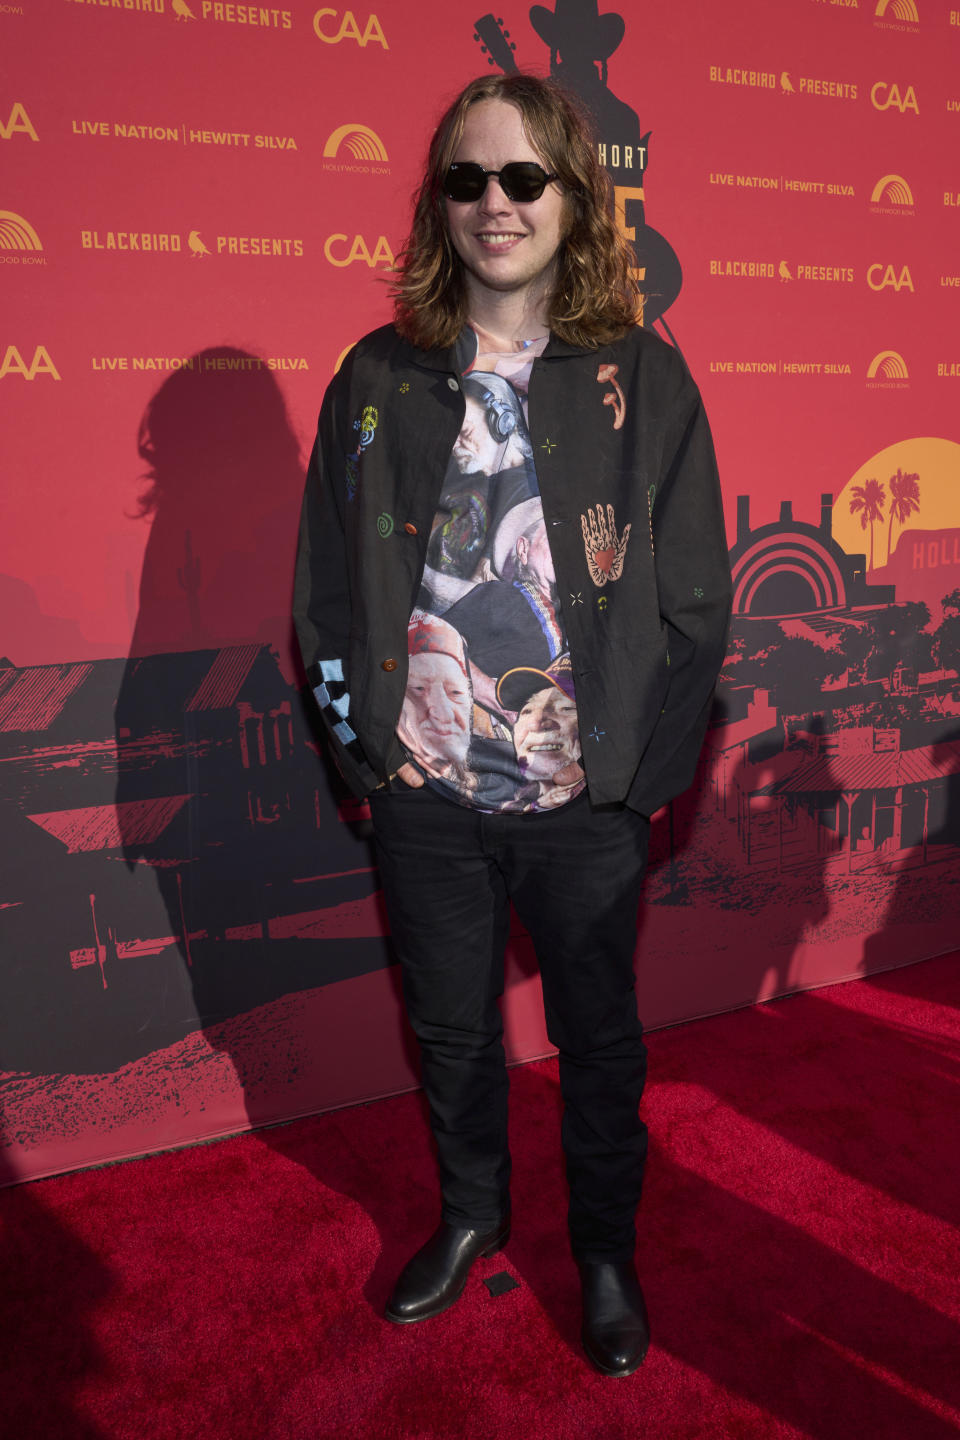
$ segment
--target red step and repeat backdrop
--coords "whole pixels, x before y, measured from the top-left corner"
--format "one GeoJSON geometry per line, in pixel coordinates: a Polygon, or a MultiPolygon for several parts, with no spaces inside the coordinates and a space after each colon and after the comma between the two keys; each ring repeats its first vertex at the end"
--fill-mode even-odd
{"type": "MultiPolygon", "coordinates": [[[[287,0],[287,8],[210,0],[1,0],[0,391],[3,400],[0,685],[3,1177],[19,1179],[380,1095],[415,1083],[362,808],[347,803],[327,773],[291,646],[288,597],[303,467],[323,389],[348,344],[389,314],[386,285],[433,120],[466,79],[490,66],[555,72],[591,106],[645,291],[644,322],[681,350],[705,392],[722,465],[736,593],[730,652],[696,789],[658,818],[637,960],[642,1011],[652,1026],[916,959],[957,945],[960,848],[960,10],[941,0],[682,0],[606,11],[593,0],[557,0],[553,8],[505,0],[502,15],[461,0],[373,0],[357,9],[287,0]]],[[[505,1010],[512,1056],[545,1052],[530,944],[516,934],[505,1010]]]]}

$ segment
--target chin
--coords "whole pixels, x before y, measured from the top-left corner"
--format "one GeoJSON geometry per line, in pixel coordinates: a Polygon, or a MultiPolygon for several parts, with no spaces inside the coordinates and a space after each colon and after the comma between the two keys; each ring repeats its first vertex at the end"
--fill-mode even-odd
{"type": "Polygon", "coordinates": [[[525,780],[552,783],[552,777],[556,770],[563,767],[552,763],[546,766],[537,762],[531,763],[521,760],[520,764],[525,780]]]}

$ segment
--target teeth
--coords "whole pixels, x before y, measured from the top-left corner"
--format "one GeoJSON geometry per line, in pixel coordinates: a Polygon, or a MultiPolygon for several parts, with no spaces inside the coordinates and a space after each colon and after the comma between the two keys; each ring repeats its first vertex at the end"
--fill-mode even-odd
{"type": "Polygon", "coordinates": [[[483,243],[497,245],[507,243],[519,237],[508,234],[497,233],[493,234],[482,234],[478,237],[483,243]]]}

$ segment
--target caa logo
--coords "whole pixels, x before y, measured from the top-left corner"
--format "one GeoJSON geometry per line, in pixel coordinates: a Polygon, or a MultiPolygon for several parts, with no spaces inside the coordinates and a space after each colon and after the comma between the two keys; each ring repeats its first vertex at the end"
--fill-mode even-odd
{"type": "Polygon", "coordinates": [[[919,14],[914,0],[879,0],[874,14],[878,18],[884,17],[889,12],[890,16],[898,20],[919,23],[919,14]]]}
{"type": "Polygon", "coordinates": [[[875,108],[879,110],[886,110],[894,105],[903,115],[907,110],[911,110],[919,116],[919,106],[913,85],[908,86],[902,94],[897,84],[889,84],[885,82],[876,82],[871,89],[871,100],[875,108]]]}
{"type": "Polygon", "coordinates": [[[13,212],[0,210],[0,250],[42,251],[43,245],[37,232],[25,218],[13,212]]]}
{"type": "Polygon", "coordinates": [[[358,260],[363,260],[371,269],[380,263],[392,269],[394,262],[394,256],[385,236],[380,235],[372,253],[361,234],[356,234],[346,256],[333,254],[334,244],[340,251],[350,238],[345,234],[335,234],[328,236],[324,244],[324,255],[329,262],[339,268],[343,268],[358,260]]]}
{"type": "Polygon", "coordinates": [[[871,195],[871,204],[877,204],[886,203],[892,205],[911,207],[915,204],[910,186],[904,177],[894,174],[890,174],[881,178],[875,186],[871,195]]]}
{"type": "Polygon", "coordinates": [[[384,50],[388,50],[389,46],[377,16],[370,13],[362,32],[352,10],[346,10],[340,19],[340,12],[332,8],[321,8],[316,11],[313,20],[313,26],[315,33],[320,40],[328,44],[337,44],[346,39],[355,41],[362,49],[372,42],[381,45],[384,50]]]}
{"type": "Polygon", "coordinates": [[[28,365],[16,346],[10,345],[6,347],[0,367],[0,380],[10,375],[18,375],[31,382],[39,375],[48,375],[59,381],[61,377],[45,346],[40,345],[36,346],[31,360],[28,365]]]}
{"type": "Polygon", "coordinates": [[[5,124],[0,118],[0,139],[9,140],[16,134],[27,134],[35,143],[40,139],[22,103],[16,101],[5,124]]]}
{"type": "Polygon", "coordinates": [[[892,288],[897,292],[905,288],[915,294],[915,289],[908,266],[904,265],[898,275],[892,264],[875,263],[867,269],[867,281],[871,289],[879,291],[885,288],[892,288]]]}
{"type": "Polygon", "coordinates": [[[345,147],[355,159],[385,163],[389,158],[382,141],[375,131],[365,125],[347,124],[340,127],[330,135],[324,147],[323,154],[324,158],[335,158],[341,148],[345,147]]]}
{"type": "Polygon", "coordinates": [[[908,368],[905,361],[898,351],[887,350],[877,354],[870,363],[867,373],[867,380],[873,380],[907,380],[909,376],[908,368]]]}

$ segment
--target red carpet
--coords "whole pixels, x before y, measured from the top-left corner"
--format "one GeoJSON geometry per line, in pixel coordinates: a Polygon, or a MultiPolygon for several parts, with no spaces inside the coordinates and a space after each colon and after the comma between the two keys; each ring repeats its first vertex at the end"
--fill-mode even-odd
{"type": "Polygon", "coordinates": [[[548,1061],[512,1071],[515,1234],[506,1252],[478,1265],[458,1306],[429,1323],[396,1329],[379,1315],[396,1271],[437,1218],[433,1172],[419,1096],[407,1096],[179,1152],[1,1191],[3,1430],[15,1440],[324,1440],[601,1440],[808,1436],[818,1440],[955,1440],[960,1428],[960,1158],[957,1143],[960,1047],[960,974],[955,956],[653,1034],[646,1110],[653,1141],[638,1255],[654,1333],[649,1359],[633,1378],[612,1381],[591,1373],[578,1351],[577,1277],[566,1250],[555,1065],[548,1061]],[[493,1299],[481,1279],[506,1269],[520,1286],[493,1299]]]}

